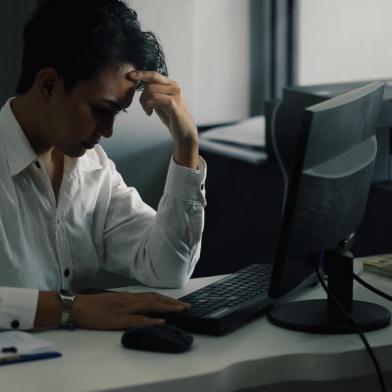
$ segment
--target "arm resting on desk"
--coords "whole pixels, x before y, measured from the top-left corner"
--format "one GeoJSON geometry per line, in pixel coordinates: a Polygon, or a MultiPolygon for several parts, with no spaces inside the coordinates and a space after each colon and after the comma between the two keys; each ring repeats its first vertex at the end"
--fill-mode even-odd
{"type": "MultiPolygon", "coordinates": [[[[71,307],[70,322],[76,326],[83,328],[108,330],[125,329],[129,326],[133,325],[162,324],[164,320],[146,316],[155,313],[180,312],[190,307],[189,305],[175,299],[156,293],[123,293],[107,292],[107,293],[88,295],[77,295],[71,307]]],[[[56,326],[59,325],[61,307],[61,303],[56,292],[40,292],[35,322],[34,324],[36,328],[56,326]]]]}

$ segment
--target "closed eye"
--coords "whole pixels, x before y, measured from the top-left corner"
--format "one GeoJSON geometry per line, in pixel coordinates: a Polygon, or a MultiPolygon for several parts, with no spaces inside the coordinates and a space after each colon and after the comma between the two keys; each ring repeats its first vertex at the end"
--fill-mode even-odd
{"type": "MultiPolygon", "coordinates": [[[[110,110],[109,110],[105,108],[95,107],[91,107],[91,111],[94,116],[100,118],[112,116],[114,115],[115,116],[120,113],[120,111],[110,110]]],[[[129,112],[125,109],[120,110],[125,113],[127,113],[129,112]]]]}

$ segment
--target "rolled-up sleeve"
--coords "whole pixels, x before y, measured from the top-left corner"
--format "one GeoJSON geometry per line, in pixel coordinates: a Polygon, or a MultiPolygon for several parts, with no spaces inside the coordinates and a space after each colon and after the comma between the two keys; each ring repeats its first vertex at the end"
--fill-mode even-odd
{"type": "Polygon", "coordinates": [[[104,234],[104,267],[109,270],[133,278],[146,285],[154,287],[181,287],[188,281],[200,256],[201,241],[204,224],[204,208],[206,204],[205,194],[206,164],[204,160],[200,158],[198,170],[194,170],[177,165],[172,158],[170,162],[163,195],[156,211],[143,202],[135,188],[127,187],[113,166],[113,176],[111,197],[106,220],[104,234]]]}
{"type": "Polygon", "coordinates": [[[34,322],[38,301],[38,290],[34,289],[7,287],[0,287],[0,330],[8,329],[29,330],[34,328],[34,322]]]}

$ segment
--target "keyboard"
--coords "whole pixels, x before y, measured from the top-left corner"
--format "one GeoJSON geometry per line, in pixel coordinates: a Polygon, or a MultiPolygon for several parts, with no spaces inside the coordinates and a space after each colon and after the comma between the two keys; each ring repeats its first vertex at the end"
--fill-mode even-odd
{"type": "Polygon", "coordinates": [[[237,328],[264,313],[271,304],[272,306],[272,300],[268,297],[268,293],[272,268],[272,264],[253,264],[180,298],[181,301],[188,302],[192,305],[192,308],[181,313],[173,314],[166,314],[158,316],[165,318],[167,324],[176,326],[188,331],[213,335],[222,335],[237,328]]]}

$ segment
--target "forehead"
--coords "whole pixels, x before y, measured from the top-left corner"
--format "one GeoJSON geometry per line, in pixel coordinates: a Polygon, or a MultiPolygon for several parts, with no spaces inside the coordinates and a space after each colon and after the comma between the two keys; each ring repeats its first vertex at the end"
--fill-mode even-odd
{"type": "Polygon", "coordinates": [[[127,78],[126,75],[130,72],[137,69],[131,64],[122,64],[121,66],[113,65],[108,66],[99,71],[97,75],[93,79],[79,82],[75,87],[75,93],[89,99],[110,99],[118,101],[122,101],[126,100],[126,97],[133,93],[136,87],[135,83],[127,78]]]}

